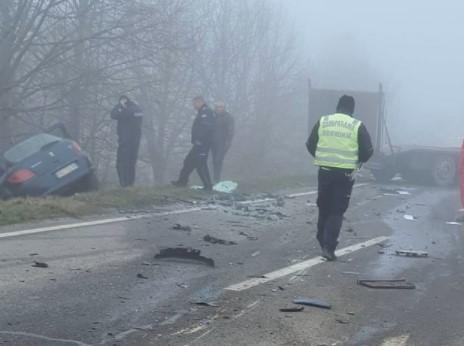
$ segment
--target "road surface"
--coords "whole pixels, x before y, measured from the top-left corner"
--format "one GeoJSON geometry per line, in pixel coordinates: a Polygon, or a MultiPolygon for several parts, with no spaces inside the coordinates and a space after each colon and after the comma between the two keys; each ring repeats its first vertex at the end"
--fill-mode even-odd
{"type": "Polygon", "coordinates": [[[41,346],[46,345],[285,345],[455,345],[464,346],[462,297],[464,293],[463,227],[446,222],[454,220],[458,206],[457,191],[422,187],[361,185],[355,189],[350,211],[346,215],[339,248],[344,254],[334,263],[323,262],[315,238],[316,210],[314,188],[282,198],[238,204],[221,203],[203,208],[188,205],[174,206],[147,216],[126,220],[111,220],[96,225],[86,224],[55,229],[41,228],[38,234],[29,231],[40,226],[5,228],[0,231],[0,344],[41,346]],[[215,260],[215,267],[194,260],[154,259],[161,249],[179,247],[198,249],[204,257],[215,260]],[[358,279],[405,279],[415,285],[415,289],[373,289],[357,285],[358,279]],[[307,306],[302,312],[279,312],[280,308],[292,307],[295,298],[315,298],[332,304],[330,310],[307,306]],[[408,249],[427,251],[428,258],[396,257],[395,250],[408,249]],[[235,243],[229,245],[213,244],[204,240],[205,235],[235,243]],[[191,230],[173,230],[174,224],[189,225],[191,230]],[[46,263],[48,268],[34,267],[35,262],[46,263]]]}

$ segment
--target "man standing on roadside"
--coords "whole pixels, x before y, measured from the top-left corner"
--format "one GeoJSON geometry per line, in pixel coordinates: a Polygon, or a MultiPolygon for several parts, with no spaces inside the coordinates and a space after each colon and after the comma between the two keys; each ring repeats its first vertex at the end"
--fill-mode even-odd
{"type": "Polygon", "coordinates": [[[210,151],[213,138],[215,119],[214,113],[208,106],[202,96],[198,96],[193,99],[193,106],[198,111],[192,126],[191,135],[192,148],[184,161],[184,164],[179,176],[178,180],[172,182],[173,185],[179,187],[183,187],[187,186],[190,175],[195,168],[203,184],[204,190],[212,191],[212,184],[207,163],[209,151],[210,151]]]}
{"type": "Polygon", "coordinates": [[[231,114],[226,111],[224,101],[217,101],[215,104],[215,112],[216,116],[214,133],[212,146],[213,172],[214,182],[217,183],[221,181],[222,172],[224,159],[231,145],[234,134],[234,119],[231,114]]]}
{"type": "Polygon", "coordinates": [[[344,95],[339,100],[335,114],[324,116],[316,123],[306,144],[308,150],[315,159],[315,164],[320,167],[318,175],[318,198],[317,203],[319,211],[317,238],[322,249],[323,256],[329,261],[336,260],[335,250],[338,244],[338,239],[342,225],[344,214],[348,208],[354,182],[354,173],[361,165],[369,160],[373,153],[373,149],[369,133],[361,121],[353,118],[355,106],[355,101],[353,97],[344,95]]]}
{"type": "Polygon", "coordinates": [[[136,172],[136,166],[142,132],[142,123],[143,115],[140,107],[126,96],[121,96],[118,103],[111,112],[111,118],[118,121],[117,122],[118,146],[116,167],[121,187],[133,186],[135,182],[136,172]]]}

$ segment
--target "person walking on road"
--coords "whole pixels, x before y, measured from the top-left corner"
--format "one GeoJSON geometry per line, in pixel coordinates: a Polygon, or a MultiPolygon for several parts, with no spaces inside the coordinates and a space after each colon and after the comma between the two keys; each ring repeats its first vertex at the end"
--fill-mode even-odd
{"type": "Polygon", "coordinates": [[[111,112],[111,118],[117,121],[117,127],[118,143],[116,167],[121,187],[134,186],[136,174],[136,166],[142,132],[142,124],[143,114],[141,108],[127,96],[121,96],[118,103],[111,112]]]}
{"type": "Polygon", "coordinates": [[[316,123],[306,143],[307,150],[315,159],[315,165],[319,166],[318,181],[318,196],[317,203],[319,210],[319,215],[317,227],[317,239],[321,247],[323,256],[329,261],[336,260],[335,250],[338,244],[338,239],[342,225],[344,214],[348,208],[354,182],[354,173],[361,165],[369,160],[373,153],[373,148],[370,136],[362,122],[354,118],[355,101],[353,97],[345,95],[339,99],[335,114],[324,116],[316,123]]]}
{"type": "Polygon", "coordinates": [[[225,157],[231,145],[234,135],[234,119],[231,114],[226,111],[224,101],[219,101],[215,103],[215,113],[216,117],[215,124],[212,147],[213,173],[214,182],[218,184],[221,180],[223,165],[225,157]]]}
{"type": "Polygon", "coordinates": [[[184,161],[183,167],[180,173],[178,180],[172,182],[173,185],[179,187],[183,187],[187,186],[189,178],[195,168],[203,184],[204,189],[208,191],[212,191],[212,184],[209,172],[207,161],[213,138],[215,119],[214,113],[206,103],[202,96],[198,96],[193,99],[194,108],[198,111],[192,126],[191,135],[192,148],[188,154],[184,161]]]}

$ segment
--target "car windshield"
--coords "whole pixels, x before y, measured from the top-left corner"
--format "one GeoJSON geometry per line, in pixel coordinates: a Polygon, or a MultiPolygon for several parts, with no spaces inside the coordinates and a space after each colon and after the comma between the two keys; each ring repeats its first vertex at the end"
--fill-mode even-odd
{"type": "Polygon", "coordinates": [[[24,141],[19,143],[8,150],[3,155],[5,160],[11,163],[17,163],[29,157],[40,150],[42,148],[50,144],[61,140],[60,138],[55,136],[43,133],[34,136],[24,141]]]}

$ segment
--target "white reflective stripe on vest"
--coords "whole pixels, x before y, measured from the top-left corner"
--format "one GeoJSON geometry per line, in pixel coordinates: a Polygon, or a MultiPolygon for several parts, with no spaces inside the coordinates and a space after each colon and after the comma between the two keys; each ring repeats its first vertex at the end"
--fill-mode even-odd
{"type": "Polygon", "coordinates": [[[321,163],[326,163],[345,164],[352,164],[356,165],[359,163],[358,160],[354,160],[338,158],[329,157],[325,157],[323,158],[318,158],[318,161],[321,163]]]}
{"type": "Polygon", "coordinates": [[[343,150],[331,148],[318,147],[317,150],[317,151],[325,153],[330,153],[344,155],[357,155],[359,151],[355,150],[343,150]]]}

